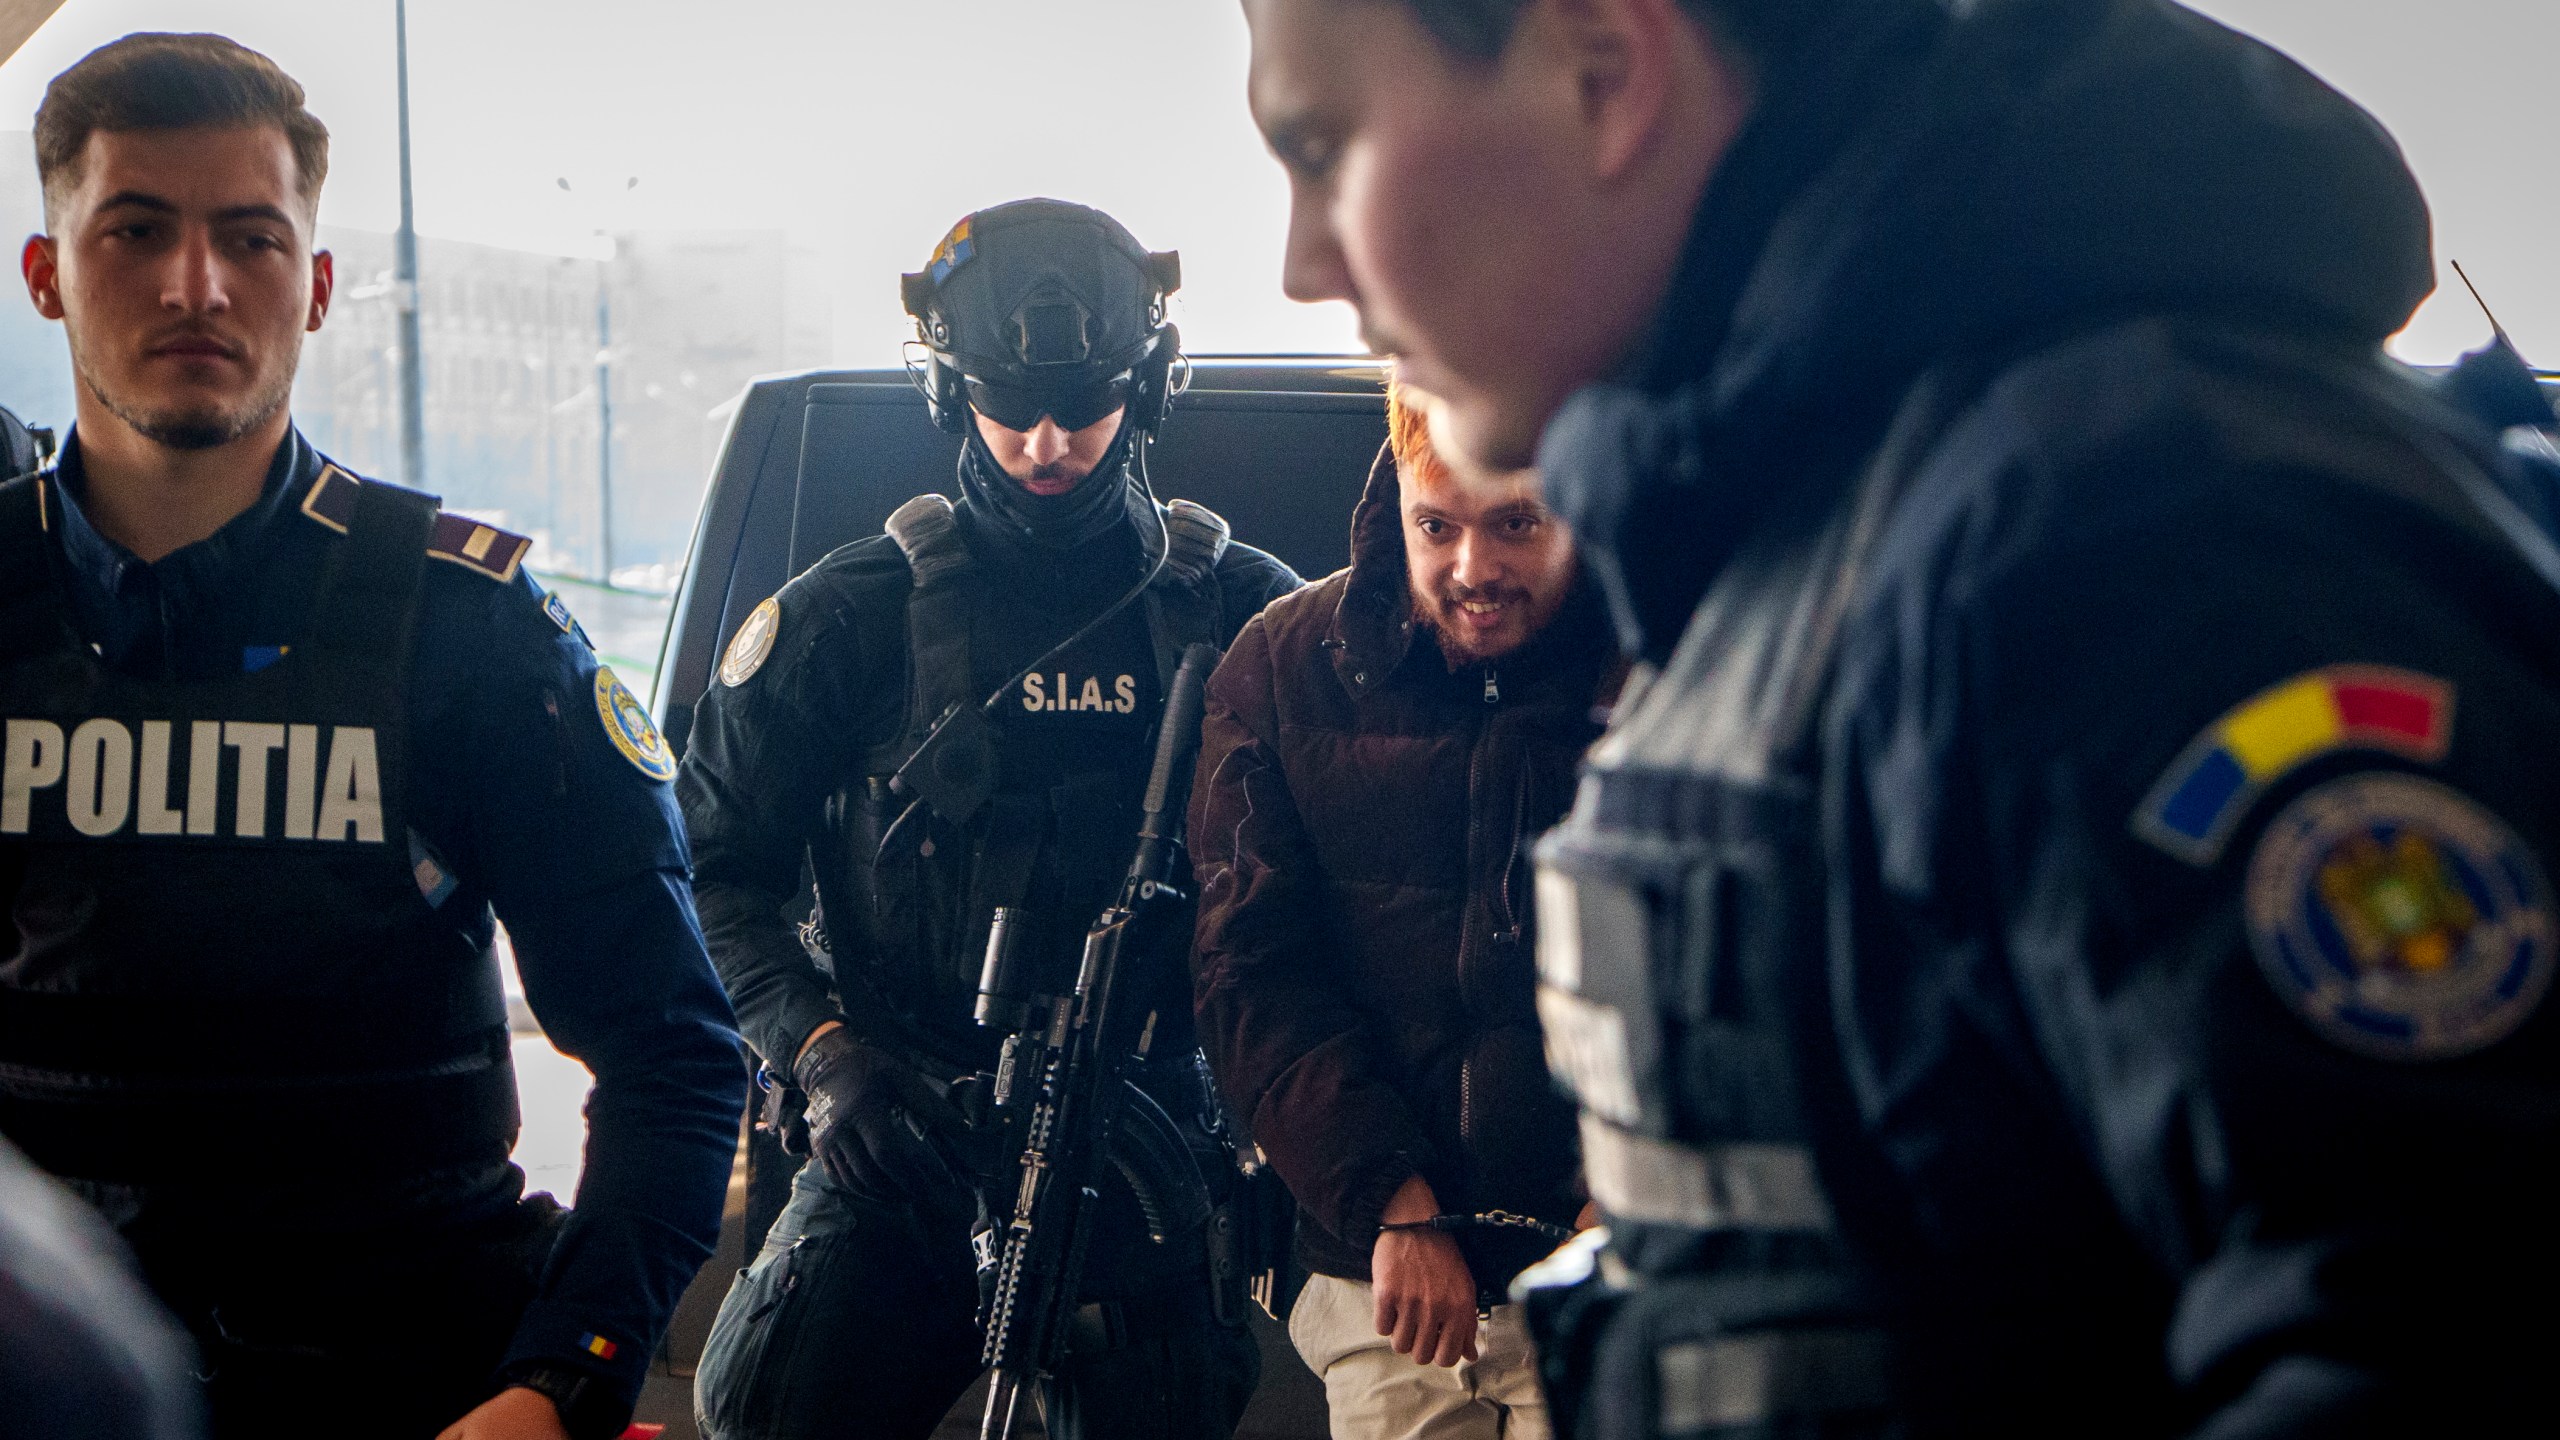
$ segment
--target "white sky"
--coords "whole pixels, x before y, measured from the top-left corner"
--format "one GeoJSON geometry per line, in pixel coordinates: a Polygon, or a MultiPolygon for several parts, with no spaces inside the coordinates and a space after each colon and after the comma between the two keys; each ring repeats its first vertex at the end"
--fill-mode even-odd
{"type": "MultiPolygon", "coordinates": [[[[878,364],[904,339],[893,277],[919,263],[951,220],[977,206],[1038,192],[1096,204],[1120,216],[1149,245],[1183,251],[1187,284],[1177,316],[1194,351],[1339,350],[1353,343],[1346,311],[1292,305],[1277,289],[1286,191],[1251,128],[1243,97],[1246,31],[1232,0],[415,0],[410,18],[418,225],[430,235],[571,251],[600,218],[555,188],[564,173],[589,192],[642,182],[607,220],[618,226],[781,227],[824,250],[835,270],[838,357],[878,364]]],[[[2436,206],[2439,256],[2462,259],[2530,358],[2560,367],[2560,194],[2553,146],[2539,134],[2560,53],[2560,3],[2547,0],[2210,0],[2200,8],[2274,41],[2366,104],[2399,134],[2436,206]]],[[[48,78],[94,46],[134,29],[217,29],[274,56],[302,80],[337,138],[324,222],[388,230],[397,218],[391,0],[71,0],[0,73],[0,130],[24,127],[48,78]]],[[[2467,297],[2438,293],[2401,344],[2410,359],[2447,359],[2486,334],[2467,297]]]]}

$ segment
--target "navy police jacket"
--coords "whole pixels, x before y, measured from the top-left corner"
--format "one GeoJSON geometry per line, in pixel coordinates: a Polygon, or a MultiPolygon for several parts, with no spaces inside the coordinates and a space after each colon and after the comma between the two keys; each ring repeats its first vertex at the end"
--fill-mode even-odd
{"type": "Polygon", "coordinates": [[[53,1012],[98,1032],[76,1043],[26,1024],[9,1030],[9,1110],[30,1151],[77,1181],[144,1253],[190,1269],[334,1233],[352,1245],[497,1220],[518,1202],[524,1176],[504,1159],[516,1125],[493,974],[485,954],[495,920],[505,922],[529,1002],[551,1041],[595,1074],[580,1192],[506,1360],[589,1370],[630,1401],[682,1290],[712,1250],[734,1150],[744,1079],[732,1015],[707,958],[689,895],[686,850],[670,783],[675,764],[628,690],[602,667],[565,606],[522,573],[523,539],[446,514],[427,530],[423,503],[396,504],[414,526],[394,585],[332,560],[382,533],[370,490],[289,432],[254,506],[210,537],[148,565],[104,536],[81,511],[82,458],[75,434],[37,500],[68,612],[68,659],[33,660],[58,694],[243,695],[268,693],[241,680],[292,671],[295,647],[333,646],[303,690],[339,674],[383,672],[367,726],[93,719],[60,744],[61,722],[13,717],[0,836],[25,836],[23,855],[0,844],[0,896],[21,922],[0,960],[12,1018],[53,1012]],[[19,1085],[35,1052],[44,1066],[110,1076],[164,1072],[222,1078],[100,1124],[63,1126],[46,1098],[19,1085]],[[229,914],[260,933],[207,936],[195,954],[137,914],[57,924],[39,884],[143,908],[123,874],[164,876],[178,914],[229,914]],[[364,1091],[365,1072],[390,1076],[475,1033],[496,1046],[493,1088],[428,1089],[471,1068],[457,1061],[364,1091]],[[372,638],[313,608],[389,587],[395,618],[372,638]],[[329,910],[402,945],[362,956],[325,954],[329,910]],[[291,1016],[280,1054],[241,1053],[237,1036],[272,1031],[276,1012],[291,1016]],[[278,1072],[307,1096],[291,1106],[241,1099],[278,1072]],[[359,662],[367,639],[407,668],[359,662]],[[425,963],[451,972],[421,990],[412,971],[425,963]],[[88,775],[101,754],[141,768],[88,775]],[[312,987],[346,986],[343,1003],[312,1000],[312,987]]]}
{"type": "MultiPolygon", "coordinates": [[[[2539,1299],[2560,1283],[2560,1006],[2550,999],[2560,928],[2560,558],[2505,495],[2497,437],[2434,400],[2378,352],[2431,283],[2424,205],[2385,133],[2284,58],[2159,0],[2054,0],[1966,9],[1901,0],[1849,8],[1818,56],[1782,73],[1709,189],[1660,328],[1625,374],[1574,399],[1547,430],[1540,463],[1653,674],[1593,754],[1580,807],[1542,854],[1557,894],[1586,897],[1579,947],[1541,955],[1568,1017],[1614,977],[1644,1023],[1564,1037],[1596,1195],[1642,1220],[1837,1231],[1860,1285],[1825,1302],[1872,1317],[1892,1341],[1882,1376],[1766,1397],[1769,1411],[1855,1407],[1919,1433],[2310,1435],[2470,1428],[2535,1385],[2539,1299]],[[1809,1157],[1801,1204],[1664,1180],[1742,1152],[1809,1157]],[[1676,959],[1680,982],[1631,1001],[1645,971],[1611,948],[1676,959]],[[1638,897],[1602,916],[1589,896],[1638,897]]],[[[1731,1251],[1655,1244],[1637,1222],[1615,1242],[1632,1269],[1750,1268],[1731,1251]]]]}

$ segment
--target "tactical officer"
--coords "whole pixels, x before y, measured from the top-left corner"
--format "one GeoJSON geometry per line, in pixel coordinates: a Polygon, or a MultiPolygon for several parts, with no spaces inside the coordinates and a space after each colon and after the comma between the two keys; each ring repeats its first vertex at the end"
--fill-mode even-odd
{"type": "MultiPolygon", "coordinates": [[[[1163,312],[1180,279],[1176,255],[1147,252],[1112,218],[1081,206],[1029,199],[967,216],[904,287],[927,358],[922,383],[933,420],[965,439],[955,502],[930,494],[901,507],[883,535],[842,547],[755,608],[736,633],[700,710],[678,787],[699,847],[698,894],[712,950],[768,1071],[806,1098],[807,1164],[781,1217],[721,1308],[696,1387],[705,1434],[735,1437],[925,1436],[979,1372],[971,1235],[985,1191],[1010,1215],[1013,1155],[988,1152],[948,1098],[951,1081],[995,1068],[996,1037],[972,1019],[993,910],[1008,906],[1062,994],[1081,938],[1129,864],[1154,719],[1183,647],[1224,643],[1297,577],[1196,504],[1155,500],[1144,459],[1173,394],[1179,337],[1163,312]],[[814,875],[817,916],[797,934],[783,913],[814,875]]],[[[1088,1304],[1047,1411],[1053,1435],[1228,1435],[1259,1371],[1230,1283],[1211,1284],[1200,1230],[1148,1244],[1126,1193],[1087,1265],[1088,1304]]],[[[1203,1132],[1213,1113],[1191,1036],[1183,954],[1159,954],[1147,983],[1158,1029],[1142,1084],[1206,1155],[1190,1186],[1230,1171],[1203,1132]]]]}
{"type": "Polygon", "coordinates": [[[689,906],[669,755],[633,698],[521,568],[527,542],[331,464],[296,432],[286,406],[303,335],[327,314],[333,266],[311,243],[328,135],[274,63],[217,36],[136,35],[102,48],[54,79],[35,123],[48,226],[22,257],[35,306],[64,323],[78,380],[76,424],[54,468],[0,484],[0,1044],[0,1133],[100,1208],[135,1249],[148,1281],[196,1334],[216,1435],[609,1436],[622,1430],[671,1307],[715,1240],[743,1089],[735,1033],[689,906]],[[519,1123],[491,912],[506,920],[530,1001],[554,1042],[593,1070],[588,1157],[574,1215],[535,1195],[508,1157],[519,1123]]]}
{"type": "Polygon", "coordinates": [[[2547,1399],[2533,1309],[2560,1279],[2560,1050],[2552,863],[2560,858],[2560,558],[2512,502],[2496,433],[2388,367],[2379,349],[2429,287],[2428,218],[2412,178],[2374,121],[2279,55],[2162,0],[1403,0],[1252,0],[1255,111],[1293,178],[1290,289],[1353,302],[1406,376],[1442,399],[1434,433],[1488,467],[1536,462],[1648,670],[1590,757],[1574,813],[1540,849],[1541,1007],[1551,1062],[1579,1097],[1589,1185],[1612,1219],[1604,1253],[1568,1250],[1532,1299],[1558,1421],[1578,1436],[2493,1433],[2547,1399]]]}

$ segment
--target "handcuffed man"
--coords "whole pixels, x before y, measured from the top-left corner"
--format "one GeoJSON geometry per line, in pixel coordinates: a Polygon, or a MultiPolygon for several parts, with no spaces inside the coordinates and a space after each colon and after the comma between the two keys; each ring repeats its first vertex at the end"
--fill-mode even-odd
{"type": "Polygon", "coordinates": [[[1593,716],[1618,668],[1599,596],[1578,570],[1571,537],[1540,500],[1532,476],[1463,483],[1437,460],[1417,411],[1391,395],[1391,436],[1353,518],[1351,567],[1280,602],[1249,624],[1212,680],[1191,827],[1201,888],[1194,985],[1201,1032],[1220,1083],[1300,1205],[1299,1252],[1311,1275],[1289,1314],[1291,1339],[1323,1382],[1337,1440],[1383,1440],[1412,1435],[1532,1440],[1547,1430],[1521,1310],[1504,1293],[1514,1276],[1585,1222],[1570,1107],[1554,1090],[1542,1060],[1534,992],[1530,846],[1570,803],[1576,762],[1599,729],[1593,716]]]}

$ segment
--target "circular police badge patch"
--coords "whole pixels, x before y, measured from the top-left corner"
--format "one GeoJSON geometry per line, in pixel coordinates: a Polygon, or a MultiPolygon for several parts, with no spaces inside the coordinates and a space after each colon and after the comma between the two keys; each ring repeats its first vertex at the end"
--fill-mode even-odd
{"type": "Polygon", "coordinates": [[[2436,1060],[2476,1052],[2514,1033],[2541,1003],[2553,980],[2555,932],[2553,896],[2539,860],[2512,830],[2476,802],[2435,782],[2399,772],[2369,772],[2334,780],[2306,792],[2277,816],[2257,845],[2247,873],[2247,923],[2255,955],[2280,996],[2323,1036],[2347,1049],[2386,1060],[2436,1060]]]}
{"type": "Polygon", "coordinates": [[[608,667],[598,667],[594,683],[595,703],[607,736],[624,757],[651,780],[664,782],[672,779],[677,771],[676,760],[639,700],[608,667]]]}
{"type": "Polygon", "coordinates": [[[720,681],[733,688],[742,685],[759,671],[772,651],[778,635],[780,613],[777,599],[768,597],[753,610],[733,637],[724,654],[718,670],[720,681]]]}

